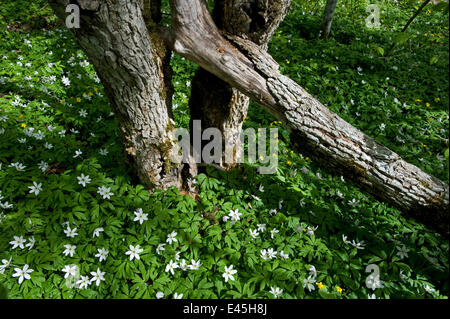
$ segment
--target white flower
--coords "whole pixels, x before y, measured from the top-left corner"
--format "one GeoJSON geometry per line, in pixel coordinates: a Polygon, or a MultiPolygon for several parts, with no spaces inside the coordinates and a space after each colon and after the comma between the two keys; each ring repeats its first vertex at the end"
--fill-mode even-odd
{"type": "Polygon", "coordinates": [[[91,283],[95,281],[97,286],[99,286],[100,282],[105,280],[104,276],[105,272],[101,272],[99,268],[98,268],[96,272],[91,272],[90,274],[93,276],[91,280],[90,279],[91,283]]]}
{"type": "Polygon", "coordinates": [[[182,299],[183,295],[184,294],[180,294],[176,293],[174,295],[174,299],[182,299]]]}
{"type": "Polygon", "coordinates": [[[17,237],[19,236],[14,236],[14,240],[9,243],[14,246],[11,248],[14,249],[18,247],[22,249],[24,249],[24,245],[26,241],[23,237],[24,236],[17,237]]]}
{"type": "Polygon", "coordinates": [[[359,204],[359,200],[358,202],[354,197],[351,201],[348,201],[348,205],[349,205],[353,207],[357,206],[359,204]]]}
{"type": "Polygon", "coordinates": [[[306,231],[310,236],[314,236],[315,234],[315,232],[318,228],[318,226],[311,228],[313,227],[308,226],[306,231]]]}
{"type": "Polygon", "coordinates": [[[173,231],[172,233],[167,236],[166,242],[170,244],[172,244],[172,242],[177,242],[177,239],[175,238],[177,234],[177,232],[173,231]]]}
{"type": "Polygon", "coordinates": [[[66,248],[63,252],[64,255],[66,256],[70,255],[70,257],[74,257],[73,256],[75,252],[76,246],[68,244],[63,246],[66,248]]]}
{"type": "Polygon", "coordinates": [[[386,127],[386,124],[383,123],[379,125],[379,129],[382,131],[384,131],[386,127]]]}
{"type": "Polygon", "coordinates": [[[425,291],[431,294],[433,294],[435,291],[435,289],[431,288],[428,284],[424,286],[425,291]]]}
{"type": "Polygon", "coordinates": [[[64,76],[62,78],[62,82],[65,86],[69,86],[70,85],[70,81],[69,78],[68,78],[64,76]]]}
{"type": "Polygon", "coordinates": [[[93,239],[94,237],[98,237],[100,236],[100,232],[103,232],[104,230],[104,228],[103,227],[100,227],[96,228],[93,232],[93,239]]]}
{"type": "Polygon", "coordinates": [[[271,232],[271,238],[273,239],[275,234],[279,233],[279,231],[278,230],[274,228],[275,229],[271,230],[270,234],[271,232]]]}
{"type": "Polygon", "coordinates": [[[372,275],[368,277],[366,283],[367,287],[373,290],[377,289],[378,288],[383,288],[384,286],[383,281],[381,281],[379,275],[377,276],[372,275]]]}
{"type": "Polygon", "coordinates": [[[6,268],[10,266],[12,258],[11,256],[9,260],[5,259],[2,260],[2,265],[0,265],[0,274],[3,274],[6,268]]]}
{"type": "Polygon", "coordinates": [[[279,256],[285,259],[289,258],[289,255],[284,253],[284,251],[280,251],[279,255],[281,255],[279,256]]]}
{"type": "Polygon", "coordinates": [[[264,192],[264,186],[262,185],[259,186],[259,191],[262,192],[264,192]]]}
{"type": "Polygon", "coordinates": [[[170,272],[173,276],[174,274],[174,269],[179,268],[179,267],[178,263],[174,262],[172,261],[174,260],[170,260],[169,264],[166,265],[165,272],[170,272]]]}
{"type": "Polygon", "coordinates": [[[309,272],[310,278],[311,276],[314,280],[317,276],[317,271],[315,267],[316,266],[311,265],[309,268],[309,272]]]}
{"type": "Polygon", "coordinates": [[[364,245],[365,245],[364,241],[358,241],[357,239],[356,243],[354,239],[351,243],[351,245],[358,249],[364,249],[364,245]]]}
{"type": "Polygon", "coordinates": [[[102,187],[98,187],[98,189],[97,193],[101,195],[103,198],[104,199],[110,199],[110,197],[114,195],[109,187],[101,186],[102,187]]]}
{"type": "Polygon", "coordinates": [[[162,299],[164,297],[164,293],[162,292],[157,292],[156,295],[157,300],[158,299],[162,299]]]}
{"type": "Polygon", "coordinates": [[[157,254],[158,254],[162,253],[160,252],[163,251],[166,249],[164,248],[165,244],[163,243],[161,244],[159,244],[156,249],[157,254]]]}
{"type": "Polygon", "coordinates": [[[82,151],[79,149],[75,151],[75,156],[74,154],[73,158],[76,158],[82,154],[82,151]]]}
{"type": "Polygon", "coordinates": [[[64,232],[65,233],[67,237],[73,238],[77,236],[79,234],[75,231],[77,231],[77,228],[71,229],[68,225],[67,228],[64,232]]]}
{"type": "Polygon", "coordinates": [[[29,274],[35,270],[29,268],[29,265],[25,264],[22,269],[18,268],[16,268],[14,269],[15,273],[11,276],[14,277],[19,277],[18,282],[20,285],[24,280],[28,280],[31,278],[29,274]]]}
{"type": "Polygon", "coordinates": [[[249,229],[250,235],[255,239],[257,238],[259,234],[257,230],[255,230],[249,229]]]}
{"type": "Polygon", "coordinates": [[[87,276],[80,276],[80,278],[76,283],[76,284],[79,288],[80,289],[85,289],[89,286],[91,282],[87,276]]]}
{"type": "Polygon", "coordinates": [[[74,277],[76,277],[77,276],[78,268],[76,265],[67,265],[61,270],[65,273],[64,278],[66,279],[71,276],[74,277]]]}
{"type": "Polygon", "coordinates": [[[100,149],[99,152],[99,154],[103,156],[107,156],[108,152],[106,149],[100,149]]]}
{"type": "Polygon", "coordinates": [[[103,262],[101,261],[106,260],[107,256],[109,253],[109,251],[104,248],[100,248],[102,249],[98,249],[97,248],[98,252],[95,256],[95,257],[99,258],[99,262],[103,262]]]}
{"type": "Polygon", "coordinates": [[[37,184],[36,182],[33,182],[33,185],[28,187],[29,189],[30,187],[30,189],[29,193],[32,194],[34,193],[36,196],[40,193],[41,190],[42,192],[42,183],[37,184]]]}
{"type": "Polygon", "coordinates": [[[183,259],[180,261],[179,268],[184,271],[188,270],[188,266],[185,260],[186,259],[183,259]]]}
{"type": "Polygon", "coordinates": [[[261,255],[261,259],[262,257],[265,261],[266,260],[270,259],[266,250],[265,249],[260,251],[261,255]]]}
{"type": "Polygon", "coordinates": [[[138,222],[142,225],[143,222],[147,220],[148,220],[148,214],[144,214],[142,209],[140,208],[138,208],[134,213],[136,217],[135,217],[133,221],[140,221],[138,222]]]}
{"type": "Polygon", "coordinates": [[[25,246],[29,248],[30,251],[34,246],[36,241],[35,240],[34,236],[33,236],[27,240],[29,240],[29,241],[25,246]]]}
{"type": "Polygon", "coordinates": [[[38,168],[43,172],[45,172],[48,167],[48,163],[44,162],[46,161],[42,161],[38,164],[38,168]]]}
{"type": "Polygon", "coordinates": [[[144,250],[139,247],[141,246],[137,245],[134,247],[135,246],[130,245],[129,248],[131,249],[124,254],[131,256],[130,257],[130,261],[134,259],[135,257],[138,260],[140,260],[140,258],[139,254],[143,252],[144,250]]]}
{"type": "Polygon", "coordinates": [[[77,177],[78,183],[79,184],[83,186],[84,187],[86,187],[86,184],[89,184],[91,181],[90,177],[88,176],[90,175],[84,175],[82,172],[81,176],[79,176],[77,177]]]}
{"type": "Polygon", "coordinates": [[[79,111],[79,114],[80,116],[85,118],[86,116],[87,118],[88,112],[86,110],[82,109],[79,111]]]}
{"type": "Polygon", "coordinates": [[[238,212],[238,209],[234,210],[230,210],[229,216],[230,216],[233,222],[239,221],[242,214],[238,212]]]}
{"type": "Polygon", "coordinates": [[[0,201],[0,207],[2,207],[4,209],[9,209],[13,207],[13,204],[9,204],[8,202],[1,203],[0,201]]]}
{"type": "Polygon", "coordinates": [[[8,166],[16,168],[17,171],[25,171],[23,170],[27,167],[22,164],[18,162],[15,163],[12,163],[8,166]]]}
{"type": "Polygon", "coordinates": [[[375,294],[373,293],[372,295],[368,294],[368,299],[377,299],[375,294]]]}
{"type": "Polygon", "coordinates": [[[314,283],[316,282],[315,279],[310,276],[306,279],[304,279],[303,283],[303,287],[308,289],[310,292],[314,290],[315,290],[314,283]]]}
{"type": "Polygon", "coordinates": [[[269,211],[269,214],[274,216],[275,215],[277,214],[277,209],[273,209],[269,211]]]}
{"type": "Polygon", "coordinates": [[[177,262],[180,258],[180,253],[182,252],[176,252],[174,258],[177,262]]]}
{"type": "Polygon", "coordinates": [[[276,258],[277,252],[273,250],[275,249],[271,248],[267,250],[267,255],[269,259],[271,259],[276,258]]]}
{"type": "Polygon", "coordinates": [[[190,265],[187,267],[191,270],[198,270],[200,268],[201,264],[200,260],[196,261],[192,259],[191,261],[191,265],[190,265]]]}
{"type": "Polygon", "coordinates": [[[266,230],[266,224],[258,224],[257,227],[258,231],[263,232],[266,230]]]}
{"type": "Polygon", "coordinates": [[[278,298],[283,292],[283,290],[277,287],[275,288],[271,287],[271,288],[270,292],[275,296],[273,297],[278,298]]]}
{"type": "Polygon", "coordinates": [[[222,276],[225,278],[225,282],[228,282],[228,280],[234,281],[235,280],[233,275],[237,273],[237,272],[238,271],[233,269],[233,265],[228,266],[230,267],[225,266],[225,271],[222,276]]]}
{"type": "Polygon", "coordinates": [[[228,216],[223,216],[223,222],[225,222],[226,223],[230,217],[228,216]]]}
{"type": "Polygon", "coordinates": [[[342,235],[342,239],[345,244],[350,244],[351,242],[347,240],[347,236],[343,234],[342,235]]]}
{"type": "Polygon", "coordinates": [[[398,251],[397,254],[401,259],[406,258],[404,257],[408,257],[408,253],[410,250],[404,245],[402,246],[398,246],[396,247],[398,251]]]}

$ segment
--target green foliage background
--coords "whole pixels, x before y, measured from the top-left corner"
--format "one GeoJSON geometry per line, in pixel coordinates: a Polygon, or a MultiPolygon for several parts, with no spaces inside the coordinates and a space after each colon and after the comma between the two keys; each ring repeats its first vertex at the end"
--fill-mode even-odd
{"type": "MultiPolygon", "coordinates": [[[[0,202],[12,204],[11,208],[0,208],[0,260],[12,260],[0,278],[10,298],[155,298],[157,292],[163,292],[166,298],[182,293],[184,298],[273,298],[269,287],[283,288],[282,298],[366,298],[374,293],[377,298],[447,298],[449,291],[448,241],[386,204],[378,202],[338,176],[333,175],[291,150],[287,130],[256,105],[252,105],[244,126],[257,128],[276,127],[280,129],[280,163],[276,175],[257,175],[256,165],[247,164],[227,174],[210,168],[196,178],[200,199],[196,201],[174,189],[149,194],[138,182],[126,163],[115,120],[92,66],[84,63],[86,59],[70,32],[58,25],[45,1],[2,1],[0,5],[0,202]],[[78,265],[82,276],[99,269],[105,273],[105,281],[84,289],[68,288],[61,269],[70,264],[78,265]],[[201,260],[200,270],[165,272],[166,265],[177,254],[186,261],[201,260]],[[368,264],[378,264],[384,287],[374,290],[365,287],[368,264]],[[317,270],[316,280],[326,287],[310,291],[303,286],[312,266],[317,270]],[[13,236],[36,239],[33,248],[12,249],[13,236]],[[32,268],[31,279],[19,284],[13,274],[26,263],[32,268]],[[288,254],[289,258],[261,259],[261,250],[270,248],[288,254]],[[130,261],[125,252],[138,243],[144,250],[139,260],[130,261]],[[178,240],[158,255],[156,249],[174,230],[178,240]],[[231,264],[238,271],[234,281],[225,282],[222,273],[231,264]],[[237,208],[242,217],[235,225],[222,219],[237,208]],[[149,217],[142,225],[134,221],[134,213],[140,207],[149,217]],[[99,186],[108,186],[115,195],[104,200],[97,192],[99,186]],[[65,237],[65,223],[77,228],[78,237],[65,237]],[[101,262],[94,256],[101,247],[109,250],[107,260],[101,262]],[[77,245],[76,252],[72,258],[62,254],[67,244],[77,245]],[[42,191],[37,195],[28,193],[33,182],[42,183],[42,191]],[[76,179],[83,173],[93,180],[84,188],[76,179]],[[254,240],[248,232],[266,224],[266,229],[254,240]],[[43,138],[24,134],[30,127],[45,134],[43,138]],[[343,235],[350,241],[364,241],[363,250],[343,241],[343,235]],[[409,249],[408,257],[401,258],[397,253],[403,245],[409,249]],[[18,161],[27,167],[22,172],[9,165],[18,161]],[[98,238],[92,236],[97,227],[105,228],[98,238]],[[62,75],[71,79],[68,87],[61,82],[62,75]],[[43,170],[37,165],[43,161],[49,166],[43,170]],[[270,231],[274,228],[280,231],[271,238],[270,231]],[[82,155],[74,158],[75,150],[82,150],[82,155]]],[[[317,38],[324,1],[294,1],[290,12],[271,42],[270,52],[280,64],[282,72],[295,80],[341,117],[429,173],[448,182],[448,15],[438,7],[428,6],[404,34],[398,32],[421,3],[415,1],[378,1],[381,11],[381,28],[376,30],[365,27],[367,1],[340,1],[330,39],[326,41],[317,38]],[[393,42],[398,43],[388,57],[384,55],[393,42]]],[[[196,66],[175,55],[172,62],[175,75],[174,115],[178,126],[188,127],[190,82],[196,66]]]]}

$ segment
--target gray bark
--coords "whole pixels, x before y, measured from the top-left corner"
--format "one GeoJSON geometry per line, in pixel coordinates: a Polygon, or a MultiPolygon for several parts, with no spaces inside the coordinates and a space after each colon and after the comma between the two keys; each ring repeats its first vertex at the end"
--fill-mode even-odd
{"type": "Polygon", "coordinates": [[[334,15],[338,0],[327,0],[327,1],[324,12],[321,27],[321,37],[325,38],[326,39],[329,37],[334,16],[334,15]]]}
{"type": "MultiPolygon", "coordinates": [[[[228,157],[233,162],[226,162],[224,153],[220,166],[226,169],[232,168],[238,164],[238,159],[242,157],[239,145],[243,122],[247,115],[250,99],[224,81],[205,70],[200,68],[196,73],[192,81],[191,97],[189,103],[191,115],[191,132],[193,120],[201,120],[203,128],[214,127],[220,129],[224,138],[223,145],[227,145],[232,153],[228,157]]],[[[213,15],[214,21],[220,30],[225,33],[249,39],[259,45],[262,49],[267,50],[269,40],[285,16],[291,0],[217,0],[213,15]]]]}
{"type": "MultiPolygon", "coordinates": [[[[110,0],[106,1],[90,0],[73,1],[81,8],[80,29],[72,29],[80,45],[93,65],[104,87],[112,108],[118,120],[126,152],[133,163],[140,181],[150,188],[166,188],[173,186],[182,187],[182,166],[169,161],[173,143],[168,133],[175,125],[170,115],[172,96],[169,62],[170,56],[163,41],[154,30],[148,30],[142,13],[144,2],[136,0],[110,0]]],[[[65,8],[69,4],[69,0],[52,0],[51,4],[56,14],[64,21],[67,15],[65,8]]]]}
{"type": "Polygon", "coordinates": [[[239,90],[253,99],[288,126],[297,150],[308,155],[318,163],[346,177],[378,199],[388,202],[447,236],[449,232],[449,188],[447,184],[422,171],[417,167],[406,162],[398,155],[369,137],[330,111],[298,84],[280,73],[278,64],[260,47],[248,40],[235,36],[228,36],[228,40],[224,38],[214,24],[205,3],[200,0],[171,0],[172,14],[172,32],[167,33],[167,40],[176,52],[199,65],[239,90]]]}

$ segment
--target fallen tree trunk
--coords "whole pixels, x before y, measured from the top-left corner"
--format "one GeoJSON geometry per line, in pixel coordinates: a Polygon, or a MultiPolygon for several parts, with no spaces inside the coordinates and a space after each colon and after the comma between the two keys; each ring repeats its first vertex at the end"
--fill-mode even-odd
{"type": "Polygon", "coordinates": [[[194,62],[247,95],[266,109],[285,124],[291,132],[292,140],[297,150],[306,154],[323,166],[343,175],[378,199],[390,203],[447,237],[449,233],[449,189],[448,185],[424,172],[417,167],[406,162],[398,155],[354,127],[329,110],[299,85],[279,72],[278,64],[260,47],[248,40],[235,36],[224,37],[215,26],[205,2],[201,0],[171,0],[172,18],[172,29],[165,34],[168,44],[179,54],[194,62]]]}

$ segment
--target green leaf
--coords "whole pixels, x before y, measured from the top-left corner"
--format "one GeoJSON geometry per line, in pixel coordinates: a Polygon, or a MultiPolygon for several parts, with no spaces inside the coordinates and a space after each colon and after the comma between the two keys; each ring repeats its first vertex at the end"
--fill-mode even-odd
{"type": "Polygon", "coordinates": [[[432,65],[438,62],[439,58],[438,56],[433,56],[430,60],[430,65],[432,65]]]}
{"type": "Polygon", "coordinates": [[[377,45],[376,49],[378,53],[382,56],[384,55],[384,49],[382,47],[378,47],[377,45]]]}
{"type": "Polygon", "coordinates": [[[405,43],[410,37],[408,33],[402,32],[398,34],[394,39],[394,43],[399,44],[405,43]]]}

